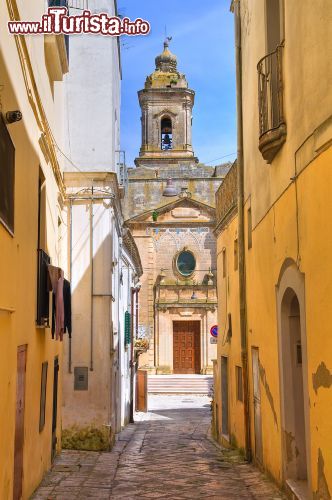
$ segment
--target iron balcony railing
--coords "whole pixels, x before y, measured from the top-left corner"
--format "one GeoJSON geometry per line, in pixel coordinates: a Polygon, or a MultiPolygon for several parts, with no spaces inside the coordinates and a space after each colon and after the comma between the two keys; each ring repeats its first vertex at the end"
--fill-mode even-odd
{"type": "Polygon", "coordinates": [[[257,66],[258,74],[258,89],[259,111],[259,126],[260,136],[271,130],[278,128],[280,125],[285,124],[283,110],[283,82],[282,67],[283,45],[279,45],[275,51],[267,55],[260,60],[257,66]]]}
{"type": "Polygon", "coordinates": [[[235,161],[233,165],[225,177],[222,183],[216,193],[216,212],[217,224],[220,224],[225,218],[229,214],[236,208],[237,204],[237,164],[235,161]]]}

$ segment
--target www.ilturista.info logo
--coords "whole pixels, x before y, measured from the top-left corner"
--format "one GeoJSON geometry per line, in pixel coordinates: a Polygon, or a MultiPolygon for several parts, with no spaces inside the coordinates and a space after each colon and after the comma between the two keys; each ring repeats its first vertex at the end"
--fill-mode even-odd
{"type": "Polygon", "coordinates": [[[127,35],[131,36],[146,35],[150,32],[150,22],[139,18],[132,22],[128,17],[122,18],[114,16],[110,16],[106,13],[93,14],[88,10],[83,11],[82,15],[76,16],[69,15],[67,7],[50,7],[47,13],[42,16],[41,21],[12,21],[8,22],[8,29],[11,34],[27,35],[30,34],[66,34],[70,35],[87,33],[88,34],[98,34],[106,36],[114,36],[127,35]]]}

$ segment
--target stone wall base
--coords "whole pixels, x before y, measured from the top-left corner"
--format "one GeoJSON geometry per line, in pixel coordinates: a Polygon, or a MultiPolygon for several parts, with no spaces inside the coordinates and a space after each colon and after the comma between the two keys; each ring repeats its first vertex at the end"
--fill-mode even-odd
{"type": "Polygon", "coordinates": [[[62,448],[65,449],[84,450],[89,451],[108,451],[113,447],[115,439],[114,433],[112,432],[111,427],[106,425],[97,427],[90,425],[92,426],[80,427],[75,425],[62,430],[62,448]]]}

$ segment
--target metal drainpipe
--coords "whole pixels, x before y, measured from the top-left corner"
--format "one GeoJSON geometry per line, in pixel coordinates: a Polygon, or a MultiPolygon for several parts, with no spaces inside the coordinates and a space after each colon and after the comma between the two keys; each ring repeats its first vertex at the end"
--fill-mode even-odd
{"type": "Polygon", "coordinates": [[[93,333],[94,305],[94,256],[93,254],[94,250],[93,237],[94,239],[93,216],[94,216],[93,211],[94,200],[93,199],[94,189],[92,185],[92,192],[90,208],[90,252],[91,274],[91,311],[90,320],[91,324],[90,335],[90,371],[94,371],[93,358],[93,345],[94,337],[93,333]]]}
{"type": "MultiPolygon", "coordinates": [[[[73,206],[72,208],[73,203],[71,199],[70,202],[70,281],[72,286],[72,258],[73,228],[73,206]]],[[[68,364],[68,373],[72,373],[72,340],[73,339],[69,338],[69,343],[68,364]]]]}
{"type": "Polygon", "coordinates": [[[250,427],[249,383],[248,350],[246,306],[246,280],[245,257],[244,218],[244,169],[243,146],[243,120],[242,97],[242,59],[241,36],[241,7],[240,0],[234,0],[235,42],[236,70],[236,91],[237,113],[237,163],[238,177],[237,181],[238,201],[238,233],[239,255],[239,292],[240,314],[241,350],[243,373],[244,403],[245,441],[246,453],[246,460],[251,461],[252,457],[250,427]]]}
{"type": "MultiPolygon", "coordinates": [[[[135,288],[131,288],[131,353],[130,366],[131,370],[130,373],[130,423],[134,423],[134,379],[135,381],[134,374],[134,365],[135,367],[134,358],[134,327],[133,329],[134,323],[134,306],[135,288]]],[[[137,317],[136,320],[137,322],[137,317]]]]}
{"type": "Polygon", "coordinates": [[[139,319],[139,296],[140,288],[136,288],[136,304],[135,302],[136,310],[136,327],[135,338],[138,338],[139,319]]]}

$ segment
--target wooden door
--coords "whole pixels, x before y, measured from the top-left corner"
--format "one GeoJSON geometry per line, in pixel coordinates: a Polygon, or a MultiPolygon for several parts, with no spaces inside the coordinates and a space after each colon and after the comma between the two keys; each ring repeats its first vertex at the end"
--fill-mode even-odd
{"type": "Polygon", "coordinates": [[[52,462],[54,459],[56,454],[57,436],[56,437],[57,431],[57,413],[58,391],[58,382],[59,364],[57,356],[54,361],[54,368],[53,391],[53,405],[52,428],[52,462]]]}
{"type": "Polygon", "coordinates": [[[18,347],[17,352],[17,371],[16,394],[16,404],[15,427],[14,464],[14,477],[13,500],[20,500],[22,496],[23,472],[23,457],[24,435],[24,421],[25,399],[25,390],[26,368],[27,346],[23,345],[18,347]]]}
{"type": "Polygon", "coordinates": [[[175,321],[173,324],[173,372],[176,374],[200,374],[200,321],[175,321]]]}
{"type": "Polygon", "coordinates": [[[228,387],[228,358],[222,355],[221,360],[221,386],[222,408],[222,434],[228,437],[229,433],[229,410],[228,387]]]}
{"type": "Polygon", "coordinates": [[[261,398],[260,389],[259,366],[259,352],[258,348],[252,348],[252,362],[253,384],[253,392],[254,414],[255,441],[255,457],[258,462],[262,463],[262,434],[261,411],[261,398]]]}
{"type": "Polygon", "coordinates": [[[137,370],[136,397],[136,410],[140,412],[148,412],[148,372],[145,370],[137,370]]]}

